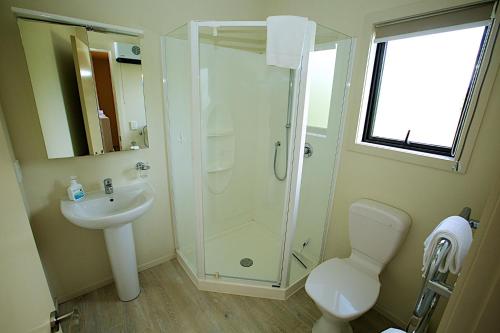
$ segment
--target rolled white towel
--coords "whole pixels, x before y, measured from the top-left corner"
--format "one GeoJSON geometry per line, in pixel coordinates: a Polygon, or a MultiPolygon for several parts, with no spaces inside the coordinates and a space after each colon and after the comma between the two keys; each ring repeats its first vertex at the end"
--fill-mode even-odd
{"type": "Polygon", "coordinates": [[[442,262],[438,270],[443,273],[449,271],[454,274],[458,274],[461,269],[463,261],[469,249],[472,242],[472,232],[469,224],[467,220],[459,216],[450,216],[442,221],[431,233],[424,242],[424,251],[422,271],[425,275],[425,271],[431,260],[432,255],[441,237],[449,240],[451,244],[451,247],[446,257],[442,262]]]}
{"type": "Polygon", "coordinates": [[[297,69],[301,61],[305,37],[308,27],[308,19],[304,17],[292,16],[283,15],[285,16],[271,16],[267,18],[267,31],[266,54],[266,61],[267,65],[272,65],[284,68],[297,69]]]}

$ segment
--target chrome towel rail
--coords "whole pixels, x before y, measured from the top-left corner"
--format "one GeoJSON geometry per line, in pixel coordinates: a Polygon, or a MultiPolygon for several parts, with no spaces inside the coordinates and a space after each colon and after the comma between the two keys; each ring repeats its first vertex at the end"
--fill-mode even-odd
{"type": "Polygon", "coordinates": [[[452,294],[453,287],[446,284],[445,282],[448,276],[448,272],[444,273],[439,272],[439,266],[449,252],[451,243],[446,239],[443,238],[439,240],[429,265],[426,270],[420,294],[417,301],[413,314],[406,328],[406,332],[415,333],[425,333],[428,325],[438,301],[441,296],[448,297],[452,294]]]}
{"type": "MultiPolygon", "coordinates": [[[[448,298],[451,296],[454,286],[450,285],[445,282],[448,276],[448,272],[442,273],[438,270],[441,264],[446,257],[452,245],[448,239],[440,238],[433,253],[432,258],[425,272],[421,290],[414,310],[409,322],[406,328],[406,332],[413,333],[422,333],[426,332],[428,325],[438,301],[441,296],[448,298]]],[[[459,215],[467,220],[472,229],[477,229],[480,221],[471,219],[471,207],[464,207],[459,215]]]]}

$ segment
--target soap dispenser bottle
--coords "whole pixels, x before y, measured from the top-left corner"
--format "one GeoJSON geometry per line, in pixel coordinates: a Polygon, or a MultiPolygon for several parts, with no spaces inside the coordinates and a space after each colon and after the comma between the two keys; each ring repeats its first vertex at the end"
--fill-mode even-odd
{"type": "Polygon", "coordinates": [[[67,189],[68,196],[70,200],[75,201],[80,201],[84,199],[85,197],[85,193],[83,189],[83,186],[77,182],[77,177],[75,176],[71,176],[71,181],[69,186],[67,189]]]}

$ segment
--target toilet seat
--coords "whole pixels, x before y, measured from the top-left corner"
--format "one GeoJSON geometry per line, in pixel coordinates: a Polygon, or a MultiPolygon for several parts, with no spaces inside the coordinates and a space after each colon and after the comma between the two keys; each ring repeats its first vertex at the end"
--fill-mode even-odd
{"type": "Polygon", "coordinates": [[[316,304],[336,317],[346,320],[352,320],[369,310],[376,303],[380,288],[380,283],[377,276],[374,276],[360,270],[344,259],[335,258],[324,262],[315,268],[310,274],[306,282],[305,287],[306,291],[316,304]]]}

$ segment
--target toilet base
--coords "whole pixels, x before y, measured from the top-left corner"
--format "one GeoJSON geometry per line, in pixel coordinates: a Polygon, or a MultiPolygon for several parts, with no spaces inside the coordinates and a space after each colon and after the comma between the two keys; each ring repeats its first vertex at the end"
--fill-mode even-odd
{"type": "Polygon", "coordinates": [[[317,320],[314,324],[312,331],[314,333],[353,333],[352,327],[350,325],[348,321],[329,321],[323,316],[317,320]]]}

